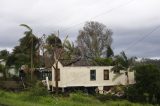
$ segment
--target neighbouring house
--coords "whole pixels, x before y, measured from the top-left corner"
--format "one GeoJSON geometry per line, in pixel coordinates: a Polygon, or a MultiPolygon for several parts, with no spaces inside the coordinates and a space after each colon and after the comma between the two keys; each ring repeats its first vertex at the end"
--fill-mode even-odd
{"type": "Polygon", "coordinates": [[[0,64],[5,66],[6,64],[5,60],[4,59],[0,59],[0,64]]]}
{"type": "Polygon", "coordinates": [[[18,74],[17,70],[14,65],[12,67],[11,65],[8,69],[8,74],[11,76],[18,76],[18,74]]]}
{"type": "MultiPolygon", "coordinates": [[[[13,76],[17,74],[15,66],[9,66],[11,67],[7,68],[6,72],[11,76],[13,76]]],[[[6,66],[6,60],[2,59],[0,59],[0,64],[4,66],[6,66]]],[[[4,74],[0,73],[0,77],[3,77],[3,75],[4,74]]]]}
{"type": "MultiPolygon", "coordinates": [[[[98,90],[103,91],[103,90],[108,91],[112,86],[123,84],[121,85],[126,85],[127,79],[126,75],[124,74],[123,74],[119,77],[117,77],[114,81],[113,79],[117,74],[110,70],[114,66],[94,66],[92,65],[88,62],[84,60],[79,59],[77,60],[62,60],[58,61],[58,84],[59,90],[62,90],[62,92],[67,91],[71,89],[84,89],[88,91],[92,91],[93,93],[98,87],[98,90]]],[[[56,69],[52,68],[52,75],[49,81],[49,85],[51,86],[53,91],[54,91],[55,85],[55,70],[56,69]]],[[[129,72],[129,84],[133,84],[135,83],[134,76],[134,72],[129,72]]],[[[122,72],[119,73],[123,73],[123,70],[122,72]]]]}
{"type": "MultiPolygon", "coordinates": [[[[0,64],[4,66],[5,66],[6,63],[4,59],[0,59],[0,64]]],[[[3,77],[3,73],[0,72],[0,77],[3,77]]]]}

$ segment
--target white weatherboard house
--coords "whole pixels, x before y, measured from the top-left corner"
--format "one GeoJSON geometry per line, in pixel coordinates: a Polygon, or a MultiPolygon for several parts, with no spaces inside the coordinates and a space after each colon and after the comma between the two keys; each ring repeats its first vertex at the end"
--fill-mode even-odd
{"type": "MultiPolygon", "coordinates": [[[[119,77],[117,77],[114,81],[113,79],[116,74],[112,71],[111,72],[111,68],[114,66],[93,66],[89,65],[86,61],[80,60],[72,62],[68,62],[68,60],[58,61],[58,66],[59,70],[58,75],[59,76],[58,87],[62,89],[62,91],[68,88],[76,88],[81,87],[91,89],[91,88],[93,89],[97,88],[100,90],[110,90],[108,89],[116,85],[121,85],[119,84],[125,85],[127,81],[126,75],[124,74],[123,74],[119,77]]],[[[52,87],[54,88],[55,86],[55,71],[53,67],[52,69],[52,81],[49,82],[52,87]]],[[[134,72],[129,72],[128,77],[129,75],[129,84],[134,84],[134,72]]]]}
{"type": "MultiPolygon", "coordinates": [[[[16,75],[16,71],[15,66],[10,66],[7,72],[8,72],[8,74],[12,75],[10,76],[16,75]]],[[[4,59],[0,59],[0,64],[4,66],[6,66],[6,61],[4,59]]],[[[3,75],[4,74],[0,73],[0,77],[3,77],[3,75]]]]}

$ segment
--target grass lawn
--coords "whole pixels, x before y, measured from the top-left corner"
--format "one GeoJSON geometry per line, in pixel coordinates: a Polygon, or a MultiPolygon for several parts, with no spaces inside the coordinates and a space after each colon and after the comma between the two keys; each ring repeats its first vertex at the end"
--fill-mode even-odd
{"type": "Polygon", "coordinates": [[[152,106],[154,105],[146,104],[132,103],[128,101],[122,100],[124,101],[108,101],[102,102],[97,99],[93,96],[86,95],[84,94],[76,93],[72,94],[68,97],[64,97],[60,96],[59,97],[55,96],[35,96],[31,94],[32,93],[25,91],[27,92],[15,93],[11,92],[7,92],[0,90],[0,106],[2,105],[7,106],[152,106]]]}

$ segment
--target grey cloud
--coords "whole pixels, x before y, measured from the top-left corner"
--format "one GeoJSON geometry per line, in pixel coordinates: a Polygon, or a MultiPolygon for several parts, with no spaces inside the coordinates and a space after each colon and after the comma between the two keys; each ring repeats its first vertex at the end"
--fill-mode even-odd
{"type": "MultiPolygon", "coordinates": [[[[15,1],[7,0],[1,0],[0,3],[0,22],[1,26],[0,31],[0,48],[7,48],[11,49],[18,44],[18,40],[22,37],[25,30],[26,29],[21,27],[18,25],[23,23],[31,26],[35,34],[39,36],[39,37],[44,34],[48,34],[60,31],[60,36],[63,40],[65,36],[68,35],[70,40],[75,41],[78,34],[78,30],[82,28],[85,22],[91,20],[100,22],[104,24],[109,28],[113,30],[114,34],[113,37],[114,41],[112,46],[116,54],[123,50],[127,48],[130,44],[143,36],[142,34],[149,32],[149,31],[160,23],[160,16],[159,12],[160,8],[160,0],[135,0],[127,5],[125,5],[112,11],[113,12],[106,13],[107,11],[120,5],[125,4],[129,0],[99,0],[101,1],[93,0],[50,0],[13,0],[15,1]],[[99,17],[92,18],[96,16],[99,17]]],[[[160,57],[159,51],[160,39],[159,35],[160,31],[157,31],[150,36],[134,47],[126,51],[129,56],[133,56],[160,57]]]]}
{"type": "Polygon", "coordinates": [[[160,39],[159,35],[160,33],[160,29],[158,29],[154,32],[151,34],[147,36],[146,35],[154,29],[156,28],[154,27],[149,27],[151,28],[147,28],[137,29],[137,31],[136,30],[130,31],[126,33],[125,31],[127,31],[124,29],[120,29],[121,33],[117,32],[115,36],[112,37],[114,37],[114,41],[113,46],[115,48],[115,52],[118,53],[122,51],[122,50],[126,50],[126,51],[130,56],[147,57],[153,57],[155,56],[160,57],[160,53],[159,55],[160,49],[160,41],[159,43],[160,39]],[[125,32],[122,36],[123,30],[125,32]],[[142,32],[138,34],[137,32],[138,32],[142,32]]]}

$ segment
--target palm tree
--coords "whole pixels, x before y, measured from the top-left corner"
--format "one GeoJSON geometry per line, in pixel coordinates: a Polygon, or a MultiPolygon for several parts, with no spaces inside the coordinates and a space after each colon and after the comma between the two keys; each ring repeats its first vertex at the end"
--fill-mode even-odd
{"type": "MultiPolygon", "coordinates": [[[[24,32],[25,36],[26,37],[21,38],[20,41],[20,47],[22,47],[25,53],[26,51],[26,54],[30,54],[30,59],[31,71],[33,69],[34,65],[34,63],[37,63],[38,65],[38,56],[36,55],[40,54],[36,52],[39,50],[39,39],[33,34],[32,30],[29,26],[25,24],[21,24],[20,26],[22,26],[28,29],[29,30],[24,32]]],[[[32,74],[32,72],[30,73],[32,74]]],[[[32,75],[31,76],[32,79],[32,75]]]]}
{"type": "Polygon", "coordinates": [[[57,34],[53,34],[53,33],[47,37],[46,42],[48,45],[53,47],[54,48],[62,48],[62,43],[61,39],[57,36],[55,35],[57,34]]]}
{"type": "Polygon", "coordinates": [[[67,56],[69,59],[73,59],[80,56],[80,49],[79,51],[78,47],[75,46],[73,42],[71,42],[68,40],[67,39],[64,45],[65,52],[67,56]]]}
{"type": "Polygon", "coordinates": [[[57,94],[58,92],[58,80],[59,82],[58,75],[59,77],[58,71],[60,71],[58,67],[58,62],[61,57],[62,57],[62,53],[64,52],[64,45],[68,37],[67,35],[66,38],[65,38],[63,43],[62,43],[60,38],[59,37],[59,32],[57,36],[55,35],[57,34],[52,34],[47,37],[46,42],[46,46],[47,52],[49,52],[50,57],[51,61],[50,62],[55,71],[55,90],[57,94]]]}
{"type": "Polygon", "coordinates": [[[127,78],[127,86],[129,83],[129,78],[128,73],[131,71],[133,71],[133,67],[136,57],[134,57],[128,58],[123,50],[120,54],[120,55],[115,56],[114,60],[114,64],[115,64],[113,68],[112,69],[113,71],[117,73],[115,77],[114,76],[113,80],[122,75],[125,74],[127,78]],[[124,73],[120,73],[120,71],[124,71],[124,73]]]}

